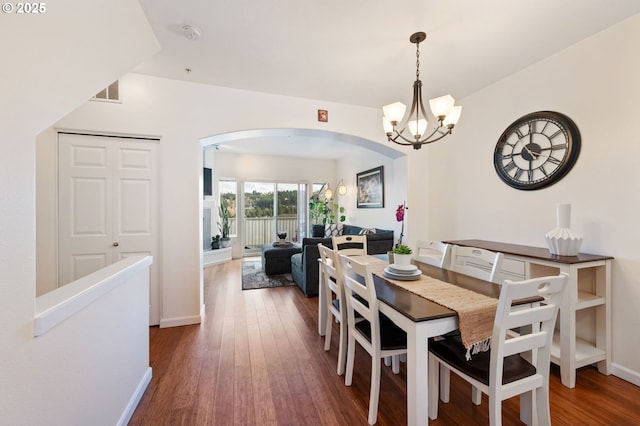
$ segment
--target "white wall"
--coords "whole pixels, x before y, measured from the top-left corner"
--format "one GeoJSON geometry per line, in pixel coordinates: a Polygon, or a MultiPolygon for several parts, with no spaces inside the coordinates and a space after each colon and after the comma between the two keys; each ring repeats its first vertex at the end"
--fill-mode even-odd
{"type": "MultiPolygon", "coordinates": [[[[0,81],[0,151],[0,192],[3,201],[0,207],[0,313],[2,320],[0,331],[0,417],[3,424],[64,424],[70,413],[79,406],[99,406],[106,401],[118,401],[132,393],[127,383],[107,388],[99,387],[109,372],[93,368],[95,389],[91,392],[68,385],[77,383],[77,376],[86,372],[84,363],[101,362],[93,358],[87,343],[74,340],[73,357],[64,358],[73,332],[57,339],[33,338],[35,299],[35,136],[130,68],[157,50],[157,45],[138,3],[132,0],[78,2],[61,0],[50,6],[45,14],[38,16],[3,15],[0,27],[0,39],[4,40],[2,54],[3,66],[0,81]],[[54,369],[52,362],[59,361],[54,369]]],[[[103,421],[114,421],[125,407],[110,406],[103,421]]]]}
{"type": "MultiPolygon", "coordinates": [[[[640,384],[640,316],[637,308],[640,303],[640,229],[637,224],[640,199],[637,195],[640,184],[637,161],[640,156],[640,131],[636,120],[640,103],[640,56],[636,45],[640,35],[640,15],[637,15],[462,100],[463,116],[452,137],[411,158],[412,162],[428,164],[427,170],[411,175],[410,185],[419,174],[428,184],[428,198],[421,205],[419,214],[428,220],[418,224],[420,231],[415,237],[438,239],[459,239],[474,238],[545,247],[544,234],[555,227],[555,203],[572,203],[571,227],[584,235],[583,252],[614,256],[612,295],[614,372],[640,384]],[[493,168],[492,155],[499,136],[510,123],[521,116],[539,110],[555,110],[566,114],[578,124],[582,138],[582,149],[576,165],[566,177],[551,187],[536,191],[518,191],[501,182],[493,168]]],[[[411,200],[420,199],[419,188],[410,188],[411,200]]]]}
{"type": "Polygon", "coordinates": [[[217,87],[134,74],[128,74],[121,79],[122,104],[88,102],[58,122],[55,127],[100,132],[160,136],[162,203],[162,291],[161,326],[194,323],[199,322],[201,303],[201,214],[202,202],[199,187],[203,165],[201,139],[226,133],[250,129],[316,129],[356,136],[376,142],[386,143],[380,127],[381,110],[217,87]],[[331,118],[330,123],[318,123],[317,108],[330,109],[331,118]]]}

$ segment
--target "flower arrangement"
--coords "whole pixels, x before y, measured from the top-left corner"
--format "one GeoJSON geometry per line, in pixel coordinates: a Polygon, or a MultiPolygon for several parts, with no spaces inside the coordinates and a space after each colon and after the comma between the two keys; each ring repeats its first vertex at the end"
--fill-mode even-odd
{"type": "Polygon", "coordinates": [[[397,222],[402,222],[400,235],[398,241],[396,245],[396,247],[402,245],[403,235],[404,237],[404,228],[405,210],[409,208],[406,207],[404,201],[403,204],[398,205],[398,206],[395,213],[397,222]]]}

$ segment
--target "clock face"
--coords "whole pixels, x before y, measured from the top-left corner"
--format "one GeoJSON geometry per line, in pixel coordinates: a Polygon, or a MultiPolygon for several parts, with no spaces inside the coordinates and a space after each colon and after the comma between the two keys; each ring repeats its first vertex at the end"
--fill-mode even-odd
{"type": "Polygon", "coordinates": [[[510,125],[501,135],[494,150],[494,166],[498,176],[508,185],[519,190],[531,190],[540,189],[553,184],[566,175],[576,162],[580,151],[580,136],[577,126],[570,118],[558,112],[546,111],[540,111],[523,116],[510,125]]]}

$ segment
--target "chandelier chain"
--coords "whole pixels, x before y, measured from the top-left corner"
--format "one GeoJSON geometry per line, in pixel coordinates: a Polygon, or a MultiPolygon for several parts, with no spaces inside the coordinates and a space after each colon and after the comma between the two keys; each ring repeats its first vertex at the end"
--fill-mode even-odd
{"type": "Polygon", "coordinates": [[[416,51],[416,80],[419,80],[420,78],[420,58],[419,43],[416,43],[417,50],[416,51]]]}

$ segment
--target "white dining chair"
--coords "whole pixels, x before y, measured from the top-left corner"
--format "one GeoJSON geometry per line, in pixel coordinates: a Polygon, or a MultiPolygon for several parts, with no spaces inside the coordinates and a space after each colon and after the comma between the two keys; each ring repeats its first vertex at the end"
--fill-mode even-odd
{"type": "Polygon", "coordinates": [[[441,268],[448,269],[450,265],[450,261],[451,245],[437,241],[418,240],[416,246],[414,257],[416,261],[441,268]]]}
{"type": "Polygon", "coordinates": [[[502,253],[479,248],[453,245],[451,252],[451,269],[459,273],[495,283],[500,285],[500,273],[504,256],[502,253]]]}
{"type": "Polygon", "coordinates": [[[494,321],[490,350],[473,355],[470,361],[466,360],[466,351],[459,336],[429,340],[429,417],[436,420],[438,409],[438,365],[442,364],[481,391],[489,396],[489,422],[491,426],[501,426],[501,405],[504,400],[520,394],[520,418],[527,424],[550,425],[549,396],[549,377],[551,345],[557,314],[568,278],[568,274],[563,273],[557,276],[542,277],[516,282],[506,279],[502,286],[494,321]],[[542,297],[545,303],[524,305],[515,310],[511,309],[514,300],[542,297]],[[515,338],[510,337],[508,331],[513,328],[521,328],[521,334],[515,338]]]}
{"type": "MultiPolygon", "coordinates": [[[[347,308],[348,334],[348,351],[344,385],[351,386],[352,382],[355,358],[355,346],[356,342],[369,353],[372,359],[369,409],[368,422],[372,425],[376,423],[380,388],[381,366],[381,358],[392,357],[396,360],[398,356],[407,353],[407,334],[391,320],[379,311],[377,295],[370,266],[345,255],[339,255],[344,281],[345,296],[347,308]],[[356,321],[356,313],[362,317],[362,321],[356,321]]],[[[393,373],[399,373],[399,367],[394,363],[393,373]]]]}
{"type": "MultiPolygon", "coordinates": [[[[456,272],[486,281],[500,284],[499,278],[504,254],[479,248],[455,245],[451,245],[451,250],[449,268],[456,272]]],[[[450,390],[450,380],[449,371],[443,364],[440,369],[440,391],[443,402],[447,403],[450,390]]],[[[475,405],[481,404],[481,391],[473,386],[472,393],[472,400],[475,405]]],[[[460,334],[457,330],[448,334],[444,337],[453,337],[460,334]]]]}
{"type": "Polygon", "coordinates": [[[332,241],[333,249],[337,251],[341,254],[344,254],[349,256],[358,255],[367,255],[367,240],[366,235],[342,235],[340,236],[333,236],[332,241]]]}
{"type": "Polygon", "coordinates": [[[329,352],[330,348],[333,325],[330,318],[334,318],[339,324],[339,336],[338,353],[337,374],[341,375],[345,373],[347,342],[347,317],[344,298],[344,292],[343,279],[340,269],[340,263],[337,256],[337,252],[319,243],[318,246],[321,261],[320,266],[322,269],[322,281],[320,285],[324,286],[326,297],[326,303],[327,319],[326,324],[324,350],[329,352]]]}

